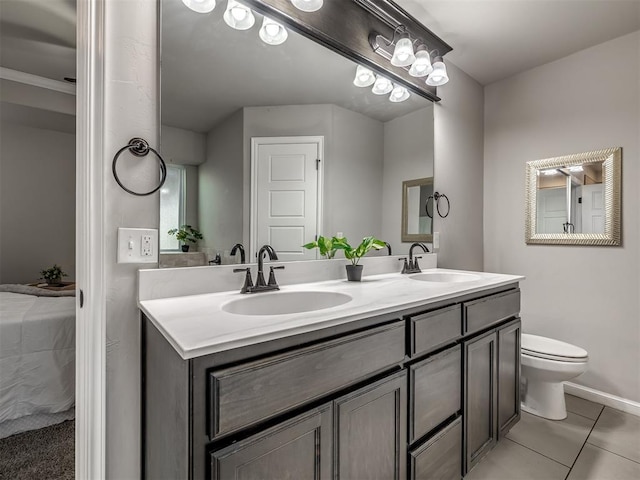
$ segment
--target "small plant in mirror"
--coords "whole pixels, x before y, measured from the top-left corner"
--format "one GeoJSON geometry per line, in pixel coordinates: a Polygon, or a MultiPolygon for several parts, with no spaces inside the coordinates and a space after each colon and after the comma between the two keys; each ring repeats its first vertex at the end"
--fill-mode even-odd
{"type": "Polygon", "coordinates": [[[303,248],[310,249],[317,248],[322,256],[328,259],[333,259],[337,250],[333,245],[334,240],[336,240],[336,237],[328,238],[330,237],[319,236],[316,241],[311,242],[304,245],[303,244],[303,248]]]}
{"type": "Polygon", "coordinates": [[[45,269],[40,272],[41,278],[46,281],[46,283],[50,285],[53,284],[57,284],[61,283],[62,276],[68,276],[67,273],[63,272],[60,266],[54,264],[51,268],[45,269]]]}
{"type": "Polygon", "coordinates": [[[177,228],[172,229],[167,232],[168,234],[176,237],[176,239],[182,243],[182,251],[188,252],[189,248],[188,242],[195,244],[198,240],[202,240],[203,236],[201,232],[194,228],[190,225],[185,224],[177,228]]]}

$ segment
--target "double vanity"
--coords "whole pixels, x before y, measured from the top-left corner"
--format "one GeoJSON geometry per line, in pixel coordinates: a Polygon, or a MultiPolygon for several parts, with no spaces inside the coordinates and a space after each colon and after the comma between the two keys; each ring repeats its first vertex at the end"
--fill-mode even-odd
{"type": "MultiPolygon", "coordinates": [[[[363,281],[327,280],[282,286],[280,291],[247,295],[231,292],[185,294],[184,281],[177,297],[170,287],[171,270],[141,272],[139,305],[143,313],[143,359],[144,477],[153,478],[391,479],[460,478],[520,419],[520,333],[518,276],[430,269],[418,274],[382,273],[363,277],[363,281]]],[[[208,275],[214,268],[193,269],[197,275],[208,275]]],[[[183,268],[174,275],[187,275],[183,268]]]]}

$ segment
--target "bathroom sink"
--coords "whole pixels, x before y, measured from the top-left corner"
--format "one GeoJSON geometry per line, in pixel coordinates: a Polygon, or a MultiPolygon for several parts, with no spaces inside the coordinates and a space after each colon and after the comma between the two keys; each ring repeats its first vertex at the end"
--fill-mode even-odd
{"type": "Polygon", "coordinates": [[[278,315],[316,311],[342,305],[352,300],[351,296],[343,293],[322,291],[295,291],[293,292],[280,292],[253,294],[234,300],[222,305],[222,310],[228,313],[243,315],[278,315]]]}
{"type": "Polygon", "coordinates": [[[413,275],[409,278],[416,280],[431,282],[446,283],[457,283],[475,281],[482,278],[478,275],[468,273],[456,272],[424,272],[419,274],[413,275]]]}

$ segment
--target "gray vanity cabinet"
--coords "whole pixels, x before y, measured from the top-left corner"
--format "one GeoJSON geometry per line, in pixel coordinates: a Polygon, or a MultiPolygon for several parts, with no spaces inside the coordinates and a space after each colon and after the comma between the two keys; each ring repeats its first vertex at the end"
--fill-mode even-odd
{"type": "Polygon", "coordinates": [[[406,479],[407,429],[407,387],[406,372],[404,370],[385,379],[362,388],[335,401],[336,480],[402,480],[406,479]]]}
{"type": "Polygon", "coordinates": [[[261,479],[332,480],[332,412],[331,403],[308,412],[253,436],[210,454],[211,462],[211,480],[242,479],[261,479]]]}
{"type": "Polygon", "coordinates": [[[463,473],[469,472],[473,467],[520,418],[520,396],[519,392],[520,376],[520,334],[521,324],[520,319],[516,319],[489,331],[464,343],[464,357],[465,357],[463,426],[465,455],[463,473]]]}

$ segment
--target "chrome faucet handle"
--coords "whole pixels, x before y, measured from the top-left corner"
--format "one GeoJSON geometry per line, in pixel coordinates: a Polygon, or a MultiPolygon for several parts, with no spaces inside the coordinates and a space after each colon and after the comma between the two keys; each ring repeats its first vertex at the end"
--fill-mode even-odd
{"type": "Polygon", "coordinates": [[[242,288],[241,289],[240,293],[242,294],[247,293],[254,287],[251,275],[251,270],[250,266],[245,268],[237,268],[233,269],[233,272],[236,273],[242,272],[246,272],[245,279],[245,281],[242,288]]]}
{"type": "Polygon", "coordinates": [[[276,287],[278,290],[278,285],[275,278],[274,270],[277,269],[281,270],[285,269],[285,265],[281,265],[279,266],[270,266],[270,272],[268,281],[267,285],[270,286],[276,287]]]}
{"type": "Polygon", "coordinates": [[[398,261],[404,261],[403,266],[401,273],[401,274],[405,274],[408,273],[409,267],[406,256],[401,258],[399,258],[398,261]]]}

